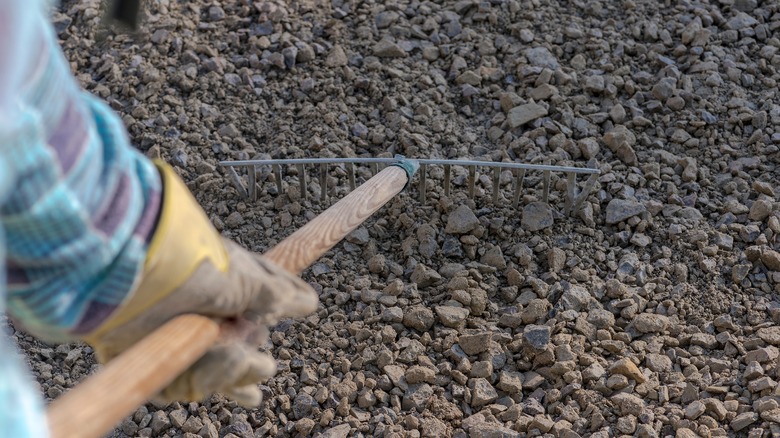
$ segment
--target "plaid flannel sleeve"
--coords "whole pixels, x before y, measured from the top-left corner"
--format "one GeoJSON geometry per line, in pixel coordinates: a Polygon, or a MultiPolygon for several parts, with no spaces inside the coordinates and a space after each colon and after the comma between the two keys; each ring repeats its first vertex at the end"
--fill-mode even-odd
{"type": "MultiPolygon", "coordinates": [[[[133,288],[142,269],[159,208],[161,186],[159,175],[151,162],[131,147],[121,120],[107,105],[82,91],[76,82],[43,10],[33,1],[11,0],[11,4],[35,9],[34,16],[27,25],[23,52],[2,46],[21,42],[0,37],[0,54],[18,57],[0,60],[0,78],[14,77],[7,70],[25,68],[13,98],[14,112],[8,112],[8,93],[0,98],[0,116],[11,114],[11,120],[0,124],[0,263],[5,265],[6,278],[0,277],[0,312],[7,311],[13,319],[29,332],[50,339],[64,338],[89,332],[98,326],[118,307],[133,288]]],[[[24,384],[22,369],[12,355],[7,340],[0,337],[0,430],[17,432],[7,436],[30,437],[44,435],[38,396],[24,384]]],[[[0,22],[13,22],[6,9],[0,8],[0,22]]]]}

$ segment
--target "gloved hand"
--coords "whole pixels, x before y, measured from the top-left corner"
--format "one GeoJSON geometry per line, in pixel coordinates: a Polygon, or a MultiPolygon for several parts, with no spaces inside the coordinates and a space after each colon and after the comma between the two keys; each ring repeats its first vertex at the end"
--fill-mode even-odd
{"type": "Polygon", "coordinates": [[[277,323],[281,318],[306,316],[317,309],[318,299],[312,288],[302,280],[260,256],[246,251],[236,244],[221,238],[187,189],[170,167],[159,164],[164,190],[159,221],[150,245],[143,273],[134,292],[112,316],[83,339],[95,348],[99,361],[106,362],[175,316],[186,313],[196,313],[220,319],[225,333],[226,322],[231,334],[224,337],[198,361],[163,390],[159,398],[166,401],[181,400],[199,400],[214,392],[220,392],[248,407],[258,405],[262,397],[257,384],[273,376],[276,370],[275,362],[270,356],[257,351],[257,346],[267,338],[267,327],[277,323]]]}

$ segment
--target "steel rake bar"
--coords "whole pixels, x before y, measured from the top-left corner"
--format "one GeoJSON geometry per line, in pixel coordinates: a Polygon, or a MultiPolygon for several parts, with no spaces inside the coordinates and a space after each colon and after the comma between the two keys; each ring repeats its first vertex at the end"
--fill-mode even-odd
{"type": "MultiPolygon", "coordinates": [[[[429,159],[414,160],[420,164],[419,179],[419,201],[424,204],[426,200],[427,169],[432,165],[444,166],[443,188],[445,197],[450,195],[451,166],[465,167],[468,173],[467,192],[470,199],[474,199],[478,168],[492,168],[492,203],[497,206],[500,202],[500,176],[502,170],[511,170],[514,174],[513,194],[511,205],[513,209],[518,207],[527,170],[542,172],[542,201],[548,204],[551,185],[551,173],[556,172],[567,174],[564,207],[565,215],[576,213],[581,207],[594,186],[600,171],[595,168],[556,166],[549,163],[541,164],[463,160],[429,159]],[[589,175],[582,190],[578,193],[576,179],[578,174],[589,175]]],[[[322,203],[327,200],[327,174],[328,166],[334,164],[345,164],[350,190],[355,190],[355,164],[369,164],[372,173],[377,173],[380,164],[387,165],[397,163],[406,158],[400,155],[393,158],[320,158],[223,161],[221,165],[228,167],[228,175],[241,196],[252,200],[256,198],[257,166],[271,166],[278,192],[282,193],[282,171],[284,166],[295,166],[298,174],[301,196],[304,200],[308,195],[304,166],[308,164],[319,167],[320,197],[322,203]],[[247,167],[249,188],[244,188],[238,175],[234,169],[238,167],[247,167]]]]}

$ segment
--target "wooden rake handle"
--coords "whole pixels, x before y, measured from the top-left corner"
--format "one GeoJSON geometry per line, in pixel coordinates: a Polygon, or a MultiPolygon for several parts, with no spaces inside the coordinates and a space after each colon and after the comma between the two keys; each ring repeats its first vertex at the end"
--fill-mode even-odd
{"type": "MultiPolygon", "coordinates": [[[[98,438],[108,433],[124,418],[157,393],[204,354],[220,336],[219,324],[210,318],[192,314],[186,314],[173,319],[150,334],[107,364],[99,371],[53,402],[48,409],[48,423],[52,438],[98,438]]],[[[266,256],[278,265],[297,275],[345,237],[404,188],[408,180],[407,172],[399,166],[389,166],[267,252],[266,256]]]]}

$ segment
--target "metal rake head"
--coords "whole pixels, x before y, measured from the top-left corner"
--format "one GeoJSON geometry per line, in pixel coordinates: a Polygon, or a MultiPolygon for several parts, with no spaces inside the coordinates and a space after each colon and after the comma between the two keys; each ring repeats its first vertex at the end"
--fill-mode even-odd
{"type": "MultiPolygon", "coordinates": [[[[445,169],[442,181],[444,196],[451,196],[452,167],[466,168],[468,172],[467,191],[470,199],[474,199],[478,170],[485,169],[492,173],[492,203],[497,206],[500,201],[500,177],[503,170],[511,170],[514,175],[511,207],[517,210],[523,190],[527,172],[542,172],[542,202],[549,203],[551,172],[565,173],[567,179],[564,200],[564,215],[576,214],[581,208],[594,186],[600,172],[593,163],[585,168],[521,163],[434,159],[414,160],[419,163],[418,194],[420,203],[425,203],[427,195],[428,166],[441,166],[445,169]],[[589,175],[579,193],[576,179],[578,174],[589,175]]],[[[355,165],[369,165],[374,175],[380,167],[396,163],[406,158],[399,155],[393,158],[319,158],[297,159],[272,159],[224,161],[219,164],[227,167],[229,177],[241,196],[250,200],[256,200],[258,185],[258,169],[271,167],[278,194],[283,192],[283,171],[285,166],[294,166],[297,170],[301,196],[305,200],[308,196],[307,180],[305,170],[306,165],[319,166],[320,201],[326,203],[328,194],[327,185],[328,170],[330,166],[343,166],[349,183],[350,191],[356,188],[355,165]],[[247,181],[245,186],[237,169],[246,169],[247,181]]]]}

